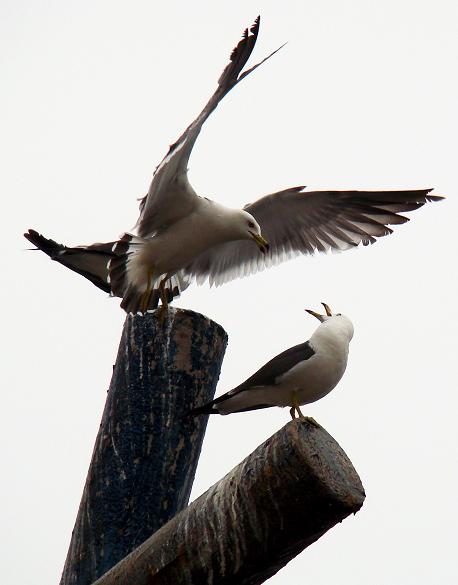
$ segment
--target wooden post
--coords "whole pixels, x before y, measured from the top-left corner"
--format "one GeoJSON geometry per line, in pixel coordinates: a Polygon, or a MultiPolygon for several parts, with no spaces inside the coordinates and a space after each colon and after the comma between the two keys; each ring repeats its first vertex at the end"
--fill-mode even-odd
{"type": "Polygon", "coordinates": [[[189,311],[171,308],[163,325],[158,323],[156,314],[127,317],[125,323],[101,424],[94,450],[60,585],[89,585],[122,559],[187,505],[203,440],[208,417],[187,417],[188,410],[213,398],[227,342],[227,335],[219,325],[202,315],[189,311]]]}
{"type": "Polygon", "coordinates": [[[334,525],[361,508],[365,496],[363,486],[349,459],[332,437],[322,428],[311,422],[295,420],[289,423],[259,447],[232,471],[152,536],[93,585],[193,585],[202,583],[208,585],[256,585],[264,582],[301,551],[315,541],[334,525]]]}

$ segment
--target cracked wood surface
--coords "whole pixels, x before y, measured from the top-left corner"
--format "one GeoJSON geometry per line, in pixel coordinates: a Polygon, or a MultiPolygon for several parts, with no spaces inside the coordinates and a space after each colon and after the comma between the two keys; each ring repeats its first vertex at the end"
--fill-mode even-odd
{"type": "Polygon", "coordinates": [[[260,446],[233,470],[153,535],[93,585],[254,585],[262,583],[274,574],[290,560],[336,524],[360,509],[365,497],[363,486],[349,459],[337,443],[325,430],[308,419],[303,422],[297,419],[290,422],[260,446]]]}
{"type": "Polygon", "coordinates": [[[200,314],[171,307],[163,326],[159,325],[155,314],[127,317],[125,323],[106,403],[61,580],[61,585],[88,585],[126,556],[187,505],[203,440],[208,417],[186,417],[188,410],[213,399],[227,342],[227,334],[219,325],[200,314]]]}

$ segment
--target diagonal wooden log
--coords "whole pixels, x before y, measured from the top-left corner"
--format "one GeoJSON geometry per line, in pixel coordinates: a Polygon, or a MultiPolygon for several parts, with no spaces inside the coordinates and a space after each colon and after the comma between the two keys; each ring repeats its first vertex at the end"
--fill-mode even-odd
{"type": "Polygon", "coordinates": [[[125,559],[97,581],[94,585],[193,585],[203,583],[207,585],[256,585],[264,582],[301,551],[315,541],[334,525],[361,508],[365,497],[363,486],[349,459],[333,438],[313,421],[293,420],[265,442],[221,480],[153,535],[125,559]]]}
{"type": "Polygon", "coordinates": [[[97,438],[60,585],[88,585],[122,559],[187,505],[207,423],[207,417],[187,417],[188,410],[213,398],[227,342],[227,335],[219,325],[202,315],[189,311],[170,308],[164,325],[158,324],[156,315],[130,316],[126,319],[100,428],[97,438]]]}

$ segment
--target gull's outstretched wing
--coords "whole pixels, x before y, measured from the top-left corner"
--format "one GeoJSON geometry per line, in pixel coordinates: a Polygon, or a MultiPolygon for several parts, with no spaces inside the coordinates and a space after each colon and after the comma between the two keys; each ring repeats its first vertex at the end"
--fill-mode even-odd
{"type": "MultiPolygon", "coordinates": [[[[117,258],[119,254],[117,251],[119,242],[97,243],[85,246],[68,247],[44,236],[30,228],[24,235],[36,248],[47,254],[50,258],[86,278],[99,288],[111,295],[115,295],[111,282],[108,266],[109,262],[117,258]]],[[[180,271],[167,280],[164,287],[169,303],[190,285],[192,279],[180,271]]],[[[158,306],[159,296],[156,289],[151,297],[148,309],[153,310],[158,306]]]]}
{"type": "Polygon", "coordinates": [[[112,250],[115,242],[102,243],[98,243],[87,246],[69,247],[65,246],[43,236],[33,229],[31,229],[23,235],[34,245],[40,250],[47,254],[50,258],[67,267],[88,279],[99,288],[108,293],[112,292],[111,291],[108,278],[108,270],[107,265],[109,260],[115,256],[112,250]]]}
{"type": "Polygon", "coordinates": [[[429,194],[432,189],[397,191],[329,191],[303,192],[304,187],[295,187],[266,196],[243,208],[252,214],[261,226],[262,233],[270,245],[269,254],[262,255],[254,244],[248,241],[230,242],[213,248],[202,254],[186,267],[185,272],[201,283],[208,279],[211,284],[219,285],[229,281],[258,271],[297,255],[348,249],[361,243],[365,245],[375,242],[376,238],[393,233],[388,225],[405,223],[409,219],[398,213],[415,210],[429,201],[437,201],[443,198],[429,194]]]}
{"type": "Polygon", "coordinates": [[[140,215],[136,226],[138,235],[142,237],[146,237],[186,216],[194,207],[196,194],[188,182],[187,173],[188,160],[195,142],[205,121],[228,92],[240,81],[279,50],[281,47],[260,62],[244,72],[242,70],[251,55],[257,39],[260,21],[259,16],[250,29],[246,29],[242,38],[231,54],[229,63],[224,70],[218,81],[218,87],[202,111],[193,123],[189,126],[175,143],[171,145],[167,154],[157,168],[147,195],[140,201],[140,215]]]}

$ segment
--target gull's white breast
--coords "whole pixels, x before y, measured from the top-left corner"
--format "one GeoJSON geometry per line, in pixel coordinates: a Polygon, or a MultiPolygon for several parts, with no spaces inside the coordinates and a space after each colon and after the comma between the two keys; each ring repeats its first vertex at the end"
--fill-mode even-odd
{"type": "Polygon", "coordinates": [[[159,274],[171,273],[181,269],[203,252],[210,248],[234,238],[231,230],[233,211],[206,199],[198,197],[195,208],[190,214],[174,223],[149,241],[144,252],[148,265],[153,266],[159,274]]]}
{"type": "Polygon", "coordinates": [[[343,375],[346,369],[348,354],[348,345],[346,350],[342,347],[322,346],[315,348],[316,353],[306,361],[300,362],[277,380],[281,386],[281,392],[285,394],[286,398],[289,394],[288,406],[291,402],[291,393],[296,390],[298,399],[301,405],[313,402],[320,399],[331,391],[337,384],[343,375]]]}

